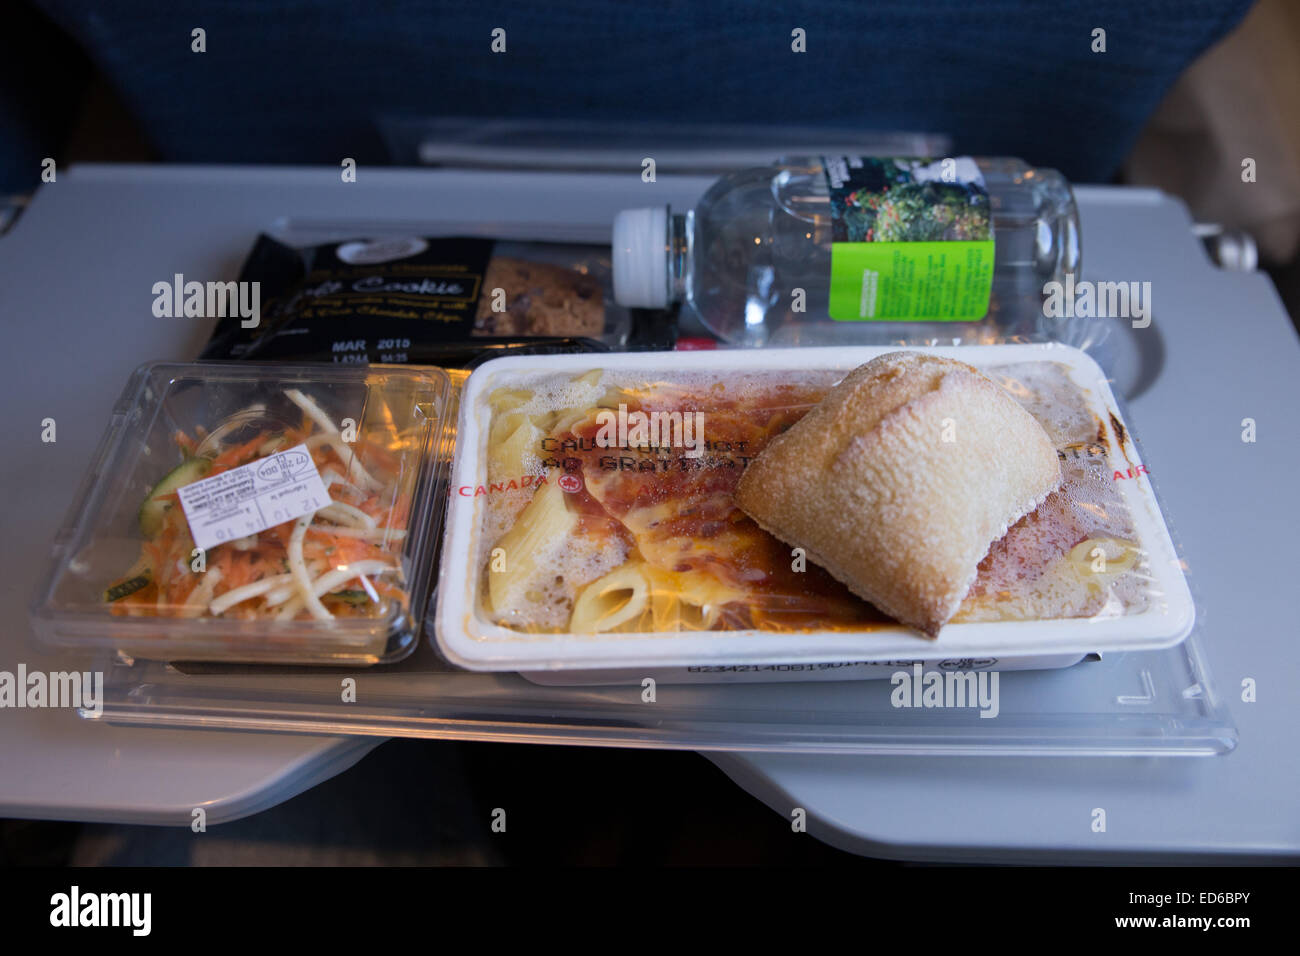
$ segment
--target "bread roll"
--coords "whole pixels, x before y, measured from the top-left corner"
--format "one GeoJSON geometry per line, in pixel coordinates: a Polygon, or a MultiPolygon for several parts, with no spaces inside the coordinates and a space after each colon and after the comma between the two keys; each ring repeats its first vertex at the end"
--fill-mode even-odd
{"type": "Polygon", "coordinates": [[[877,608],[933,638],[955,612],[974,581],[979,562],[1011,525],[1038,506],[1062,481],[1058,457],[1042,426],[1001,387],[965,363],[914,352],[887,353],[852,371],[810,413],[770,443],[749,466],[738,485],[737,502],[762,528],[805,554],[877,608]]]}

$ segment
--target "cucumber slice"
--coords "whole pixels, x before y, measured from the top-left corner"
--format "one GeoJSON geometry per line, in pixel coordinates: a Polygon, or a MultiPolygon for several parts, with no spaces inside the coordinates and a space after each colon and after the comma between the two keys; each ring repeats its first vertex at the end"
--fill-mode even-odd
{"type": "Polygon", "coordinates": [[[151,571],[146,570],[141,573],[130,575],[105,589],[102,596],[105,603],[111,603],[122,599],[140,590],[148,585],[152,579],[151,571]]]}
{"type": "Polygon", "coordinates": [[[153,538],[160,533],[167,512],[175,502],[161,499],[167,495],[186,485],[203,478],[210,470],[213,464],[209,458],[189,458],[167,474],[151,491],[139,510],[139,523],[142,531],[146,537],[153,538]]]}
{"type": "Polygon", "coordinates": [[[354,606],[361,606],[370,603],[370,597],[364,590],[348,589],[327,593],[323,598],[337,600],[343,603],[354,606]]]}

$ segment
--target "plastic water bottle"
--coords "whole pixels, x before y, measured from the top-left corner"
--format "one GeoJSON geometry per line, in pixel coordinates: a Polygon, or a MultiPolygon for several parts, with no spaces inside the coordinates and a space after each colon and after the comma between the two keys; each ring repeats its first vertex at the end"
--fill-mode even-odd
{"type": "Polygon", "coordinates": [[[771,166],[738,171],[717,181],[691,210],[680,214],[666,207],[626,210],[615,218],[613,246],[615,299],[624,306],[661,308],[678,301],[723,342],[734,345],[780,345],[973,343],[1043,337],[1042,297],[1044,284],[1080,270],[1078,215],[1070,188],[1063,175],[1010,158],[830,158],[786,158],[771,166]]]}

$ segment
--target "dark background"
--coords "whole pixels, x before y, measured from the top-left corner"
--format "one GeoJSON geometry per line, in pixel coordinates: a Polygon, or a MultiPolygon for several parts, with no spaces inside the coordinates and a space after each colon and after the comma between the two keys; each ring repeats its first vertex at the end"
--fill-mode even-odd
{"type": "Polygon", "coordinates": [[[406,740],[386,742],[351,769],[294,798],[261,813],[195,834],[188,828],[0,820],[0,865],[170,866],[175,865],[439,865],[652,866],[675,865],[894,867],[839,851],[791,828],[791,823],[739,789],[703,756],[685,752],[406,740]],[[506,833],[491,832],[492,811],[499,807],[506,810],[506,833]]]}

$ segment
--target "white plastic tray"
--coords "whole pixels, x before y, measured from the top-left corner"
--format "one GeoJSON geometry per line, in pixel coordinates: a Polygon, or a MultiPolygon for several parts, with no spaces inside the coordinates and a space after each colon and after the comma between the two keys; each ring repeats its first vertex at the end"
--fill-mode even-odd
{"type": "MultiPolygon", "coordinates": [[[[451,498],[442,555],[436,623],[437,644],[451,662],[471,670],[580,671],[739,665],[789,665],[982,658],[1054,657],[1057,667],[1068,655],[1167,648],[1185,639],[1194,624],[1194,606],[1174,547],[1148,481],[1140,475],[1119,485],[1147,555],[1155,598],[1146,611],[1123,616],[1014,622],[953,623],[945,627],[937,641],[925,641],[901,625],[864,632],[813,632],[713,631],[673,634],[527,635],[489,623],[476,612],[476,573],[481,500],[451,498]]],[[[893,347],[857,347],[618,354],[504,358],[487,363],[469,377],[462,399],[451,488],[478,484],[484,471],[487,435],[486,395],[518,375],[538,372],[579,374],[594,368],[655,372],[853,369],[893,347]]],[[[917,348],[985,368],[1038,360],[1064,364],[1102,421],[1123,421],[1103,371],[1085,352],[1058,343],[917,348]]],[[[1107,428],[1107,457],[1128,467],[1141,462],[1130,438],[1118,436],[1107,428]]]]}

